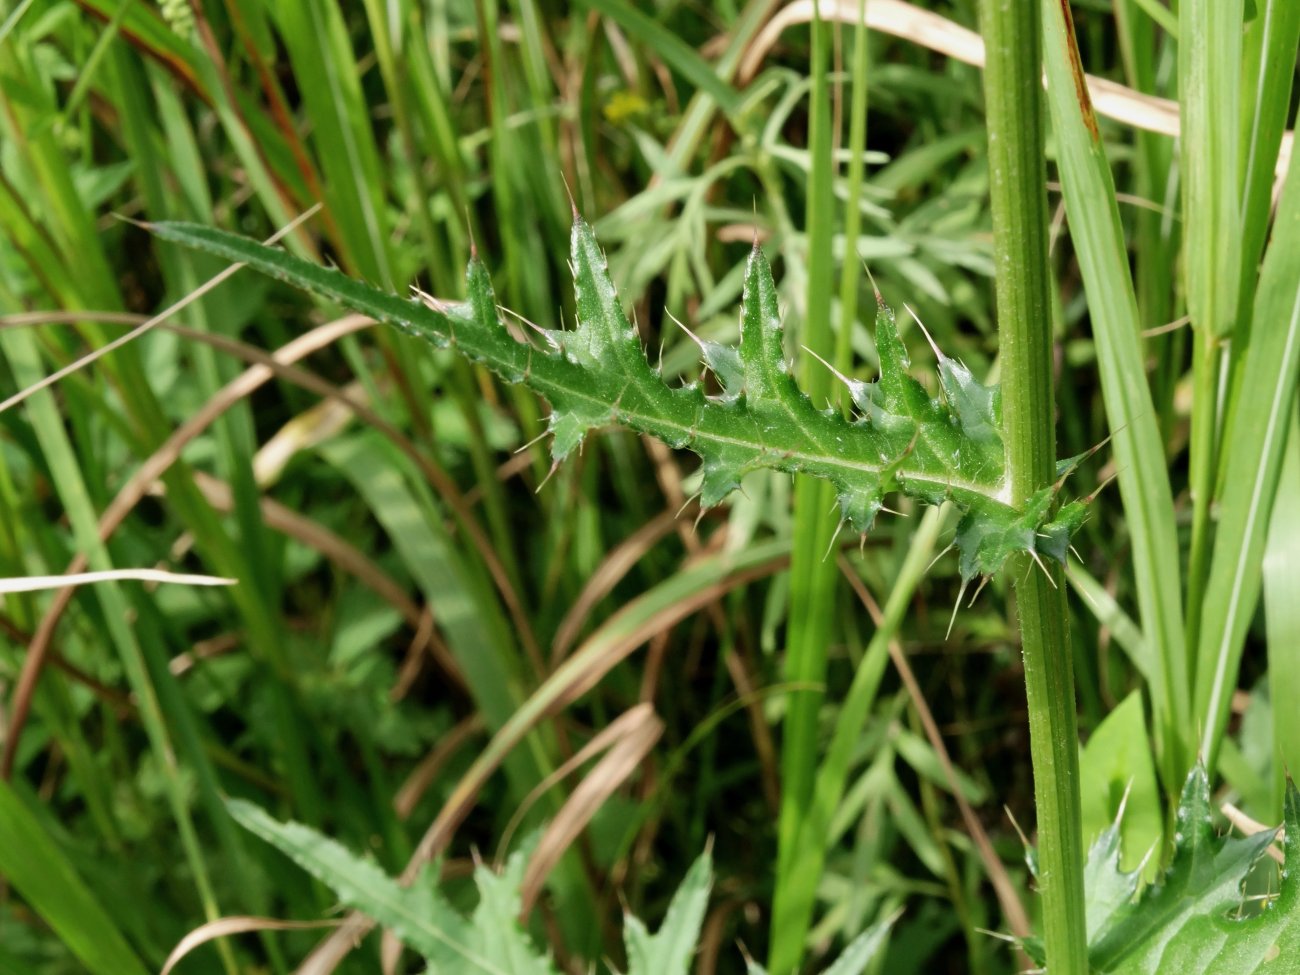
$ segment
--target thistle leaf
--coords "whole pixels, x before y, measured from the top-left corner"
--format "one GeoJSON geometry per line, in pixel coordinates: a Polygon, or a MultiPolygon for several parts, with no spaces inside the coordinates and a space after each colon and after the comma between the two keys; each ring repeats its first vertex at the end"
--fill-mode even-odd
{"type": "Polygon", "coordinates": [[[673,897],[663,924],[652,936],[643,922],[629,912],[624,916],[624,933],[629,967],[627,975],[688,975],[698,943],[712,883],[711,858],[707,852],[697,859],[673,897]]]}
{"type": "MultiPolygon", "coordinates": [[[[520,941],[525,937],[513,917],[508,927],[494,931],[492,939],[484,939],[467,920],[451,908],[435,887],[433,877],[426,871],[411,887],[402,887],[375,864],[356,856],[342,846],[307,826],[292,822],[281,823],[256,806],[245,801],[232,799],[226,803],[231,814],[243,827],[279,849],[316,878],[330,887],[344,905],[362,911],[432,962],[450,963],[455,958],[457,967],[446,969],[466,973],[500,975],[517,970],[501,967],[485,951],[493,947],[484,942],[520,941]]],[[[543,967],[534,970],[551,975],[555,969],[543,967]]]]}
{"type": "MultiPolygon", "coordinates": [[[[1091,971],[1116,975],[1284,975],[1294,974],[1300,954],[1300,792],[1289,783],[1285,805],[1285,850],[1278,894],[1254,911],[1245,902],[1244,883],[1277,834],[1269,830],[1245,838],[1216,836],[1211,820],[1209,784],[1204,769],[1198,766],[1187,778],[1177,812],[1175,850],[1161,882],[1139,891],[1141,869],[1126,873],[1120,866],[1120,835],[1117,823],[1104,831],[1091,848],[1084,873],[1091,971]]],[[[1030,940],[1023,947],[1041,962],[1041,943],[1030,940]]]]}
{"type": "MultiPolygon", "coordinates": [[[[425,870],[410,887],[404,887],[374,864],[356,856],[336,842],[306,826],[292,822],[281,823],[256,806],[243,800],[229,800],[226,807],[241,825],[280,850],[331,889],[345,906],[357,909],[391,931],[408,947],[424,955],[430,971],[447,975],[557,975],[557,968],[547,953],[538,950],[520,922],[520,891],[530,847],[512,853],[500,875],[480,864],[473,873],[480,900],[468,918],[452,908],[436,887],[436,871],[425,870]]],[[[652,935],[642,921],[629,912],[623,921],[630,975],[688,975],[697,950],[712,883],[711,857],[707,851],[696,860],[675,894],[660,929],[652,935]]],[[[858,975],[883,946],[895,917],[879,922],[856,939],[824,975],[858,975]]],[[[763,971],[751,963],[750,972],[763,971]]]]}
{"type": "Polygon", "coordinates": [[[933,398],[909,372],[908,356],[891,310],[879,299],[876,327],[881,374],[874,383],[839,376],[862,416],[850,419],[833,410],[819,410],[798,387],[786,357],[777,289],[766,257],[756,245],[746,267],[738,350],[699,340],[704,361],[722,382],[723,394],[709,397],[695,384],[670,388],[646,359],[637,331],[624,313],[591,227],[575,216],[570,257],[575,284],[577,324],[571,331],[540,330],[542,343],[518,342],[502,324],[487,271],[476,258],[470,262],[465,303],[434,306],[397,297],[243,237],[196,225],[163,222],[152,227],[160,237],[241,263],[484,363],[509,382],[525,384],[550,402],[551,450],[557,464],[574,451],[592,429],[618,423],[698,454],[702,460],[701,502],[706,508],[722,502],[751,470],[765,468],[826,478],[836,486],[843,520],[859,533],[869,530],[886,494],[897,491],[931,505],[950,500],[963,514],[957,536],[962,578],[993,574],[1014,551],[1065,560],[1070,537],[1083,521],[1085,507],[1077,501],[1053,516],[1057,489],[1045,488],[1020,510],[1009,503],[998,389],[979,384],[966,367],[936,350],[941,397],[933,398]]]}

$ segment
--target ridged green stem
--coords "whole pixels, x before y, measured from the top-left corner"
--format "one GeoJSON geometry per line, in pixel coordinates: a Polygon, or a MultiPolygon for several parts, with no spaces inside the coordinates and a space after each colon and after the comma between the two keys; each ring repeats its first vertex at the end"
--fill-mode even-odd
{"type": "MultiPolygon", "coordinates": [[[[1037,3],[1011,0],[984,0],[980,8],[987,53],[985,87],[996,268],[996,292],[1003,374],[1004,434],[1013,502],[1020,503],[1053,479],[1055,459],[1052,365],[1039,8],[1037,3]]],[[[1039,836],[1039,882],[1043,900],[1043,928],[1049,968],[1053,975],[1087,975],[1087,959],[1075,700],[1062,572],[1019,555],[1013,563],[1021,628],[1039,836]]]]}

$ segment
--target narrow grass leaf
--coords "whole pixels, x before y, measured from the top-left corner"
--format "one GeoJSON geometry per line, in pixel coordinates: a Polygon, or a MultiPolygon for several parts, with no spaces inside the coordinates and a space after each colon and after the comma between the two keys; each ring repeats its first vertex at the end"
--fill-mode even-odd
{"type": "MultiPolygon", "coordinates": [[[[1300,701],[1300,503],[1274,504],[1263,566],[1264,607],[1268,649],[1268,678],[1274,728],[1274,743],[1277,755],[1274,775],[1280,799],[1285,776],[1300,771],[1300,710],[1286,702],[1300,701]]],[[[1278,484],[1278,497],[1288,499],[1300,499],[1300,415],[1293,413],[1287,449],[1278,484]]]]}
{"type": "Polygon", "coordinates": [[[1151,684],[1165,784],[1180,779],[1191,758],[1190,688],[1181,604],[1179,547],[1164,446],[1146,377],[1137,305],[1112,177],[1084,82],[1068,6],[1044,2],[1044,56],[1052,121],[1058,144],[1058,162],[1070,231],[1087,294],[1105,404],[1119,471],[1119,486],[1133,547],[1132,563],[1142,630],[1155,653],[1152,662],[1157,666],[1151,684]]]}
{"type": "Polygon", "coordinates": [[[1267,326],[1252,331],[1241,375],[1240,400],[1224,439],[1223,465],[1228,474],[1219,503],[1220,512],[1202,615],[1196,670],[1196,716],[1201,730],[1200,751],[1212,771],[1229,712],[1230,700],[1236,686],[1245,636],[1259,599],[1263,554],[1300,374],[1300,166],[1291,167],[1261,271],[1254,316],[1267,326]]]}
{"type": "Polygon", "coordinates": [[[1182,123],[1180,142],[1185,243],[1185,276],[1188,306],[1194,326],[1220,338],[1229,334],[1235,324],[1241,268],[1240,160],[1238,149],[1240,133],[1243,0],[1184,0],[1179,6],[1178,76],[1182,123]]]}
{"type": "MultiPolygon", "coordinates": [[[[1254,293],[1257,265],[1265,243],[1271,214],[1278,156],[1290,108],[1300,36],[1300,5],[1288,0],[1261,0],[1255,18],[1248,23],[1245,42],[1254,76],[1254,86],[1244,92],[1244,109],[1241,113],[1243,158],[1241,205],[1243,275],[1241,283],[1242,310],[1247,310],[1254,293]]],[[[1242,319],[1238,324],[1244,328],[1251,322],[1242,319]]]]}
{"type": "Polygon", "coordinates": [[[238,580],[202,575],[179,573],[153,569],[116,569],[96,572],[0,579],[0,594],[30,592],[115,581],[135,581],[196,586],[227,586],[237,584],[238,580]]]}
{"type": "Polygon", "coordinates": [[[87,970],[98,975],[144,975],[146,969],[103,907],[90,891],[66,856],[56,845],[10,785],[0,779],[0,874],[57,934],[65,946],[87,970]]]}

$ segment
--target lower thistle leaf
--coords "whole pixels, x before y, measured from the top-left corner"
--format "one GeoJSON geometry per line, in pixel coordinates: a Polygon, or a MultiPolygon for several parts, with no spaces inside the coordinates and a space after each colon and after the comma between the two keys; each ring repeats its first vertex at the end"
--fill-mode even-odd
{"type": "MultiPolygon", "coordinates": [[[[229,800],[226,807],[241,825],[280,850],[336,893],[344,905],[361,911],[392,932],[402,943],[424,956],[431,973],[442,975],[559,975],[554,961],[536,947],[520,922],[521,888],[532,843],[528,841],[510,856],[499,875],[480,863],[473,874],[480,899],[469,917],[456,912],[437,888],[436,870],[426,869],[410,887],[404,887],[373,863],[359,857],[309,827],[293,822],[281,823],[256,806],[243,800],[229,800]]],[[[713,880],[711,858],[707,850],[697,858],[674,895],[662,924],[654,934],[630,911],[623,919],[628,963],[627,975],[687,975],[693,969],[713,880]]],[[[825,975],[859,975],[883,946],[896,917],[879,922],[852,942],[825,975]]],[[[750,972],[762,971],[751,963],[750,972]]]]}
{"type": "MultiPolygon", "coordinates": [[[[1244,883],[1278,833],[1272,829],[1244,838],[1216,835],[1211,818],[1209,783],[1203,767],[1190,772],[1177,811],[1175,845],[1170,863],[1158,882],[1140,890],[1141,867],[1129,873],[1121,869],[1119,823],[1105,830],[1091,846],[1085,870],[1090,963],[1092,972],[1120,975],[1294,975],[1300,972],[1300,792],[1289,782],[1285,804],[1284,861],[1274,895],[1259,903],[1247,903],[1244,883]]],[[[1022,945],[1031,956],[1042,962],[1041,943],[1031,939],[1022,945]]]]}

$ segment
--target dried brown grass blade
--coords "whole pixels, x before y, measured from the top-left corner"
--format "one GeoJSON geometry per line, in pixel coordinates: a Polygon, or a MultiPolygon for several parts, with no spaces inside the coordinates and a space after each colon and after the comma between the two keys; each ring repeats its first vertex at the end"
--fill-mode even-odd
{"type": "Polygon", "coordinates": [[[167,958],[159,975],[170,975],[177,964],[198,947],[219,938],[252,932],[314,929],[339,926],[342,922],[330,920],[322,920],[306,922],[286,921],[254,916],[230,916],[213,920],[188,933],[176,946],[167,958]]]}
{"type": "Polygon", "coordinates": [[[550,664],[553,670],[562,662],[595,608],[655,544],[673,530],[677,522],[676,509],[663,512],[643,525],[633,534],[611,549],[591,576],[557,628],[552,647],[550,664]]]}
{"type": "MultiPolygon", "coordinates": [[[[1221,806],[1221,810],[1230,823],[1245,836],[1249,837],[1262,832],[1270,832],[1274,829],[1256,820],[1231,803],[1224,802],[1221,806]]],[[[1277,844],[1285,843],[1285,829],[1279,829],[1276,834],[1274,842],[1267,847],[1265,852],[1279,864],[1285,864],[1285,857],[1282,849],[1277,844]]]]}
{"type": "MultiPolygon", "coordinates": [[[[538,784],[520,804],[504,831],[498,845],[497,864],[501,863],[516,829],[527,813],[547,791],[596,756],[605,753],[568,798],[544,831],[526,868],[521,887],[521,914],[524,918],[530,913],[549,873],[603,804],[640,766],[663,732],[663,725],[649,704],[640,704],[627,711],[591,739],[586,745],[538,784]]],[[[381,950],[382,968],[386,975],[396,972],[403,947],[389,931],[385,931],[381,950]]]]}
{"type": "Polygon", "coordinates": [[[512,815],[498,842],[496,862],[498,869],[503,862],[513,836],[519,825],[538,800],[557,783],[565,779],[577,769],[601,753],[611,749],[625,736],[635,735],[646,722],[657,719],[650,704],[644,703],[637,705],[625,712],[598,733],[578,751],[531,790],[512,815]]]}
{"type": "Polygon", "coordinates": [[[527,866],[521,887],[521,912],[526,916],[534,905],[551,870],[605,802],[641,765],[665,730],[662,721],[645,705],[638,705],[622,717],[632,719],[612,746],[574,790],[544,832],[527,866]]]}

